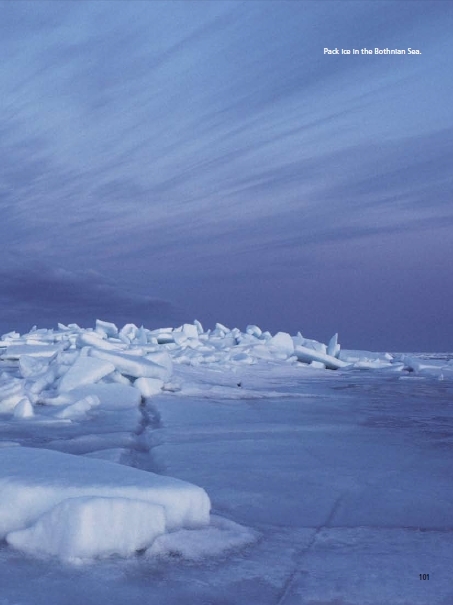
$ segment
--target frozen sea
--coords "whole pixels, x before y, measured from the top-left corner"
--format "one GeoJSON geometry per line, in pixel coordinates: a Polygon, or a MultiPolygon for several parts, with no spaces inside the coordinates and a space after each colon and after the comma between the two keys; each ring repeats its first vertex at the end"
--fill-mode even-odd
{"type": "Polygon", "coordinates": [[[230,549],[215,556],[186,557],[178,548],[162,557],[113,557],[73,565],[52,557],[27,555],[3,542],[0,547],[0,605],[139,605],[453,605],[453,380],[411,372],[353,369],[325,370],[306,366],[262,361],[252,364],[194,366],[176,363],[171,381],[181,389],[167,390],[145,400],[136,413],[99,411],[70,422],[47,421],[41,414],[21,421],[4,414],[0,421],[0,441],[106,460],[187,481],[205,489],[211,499],[214,514],[252,529],[255,540],[245,546],[230,549]]]}

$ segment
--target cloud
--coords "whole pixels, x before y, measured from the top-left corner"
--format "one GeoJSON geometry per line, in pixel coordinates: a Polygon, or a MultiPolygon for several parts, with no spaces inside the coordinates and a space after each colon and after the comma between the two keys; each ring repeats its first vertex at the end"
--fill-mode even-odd
{"type": "Polygon", "coordinates": [[[34,323],[45,323],[39,327],[53,327],[57,322],[78,324],[91,326],[97,317],[120,323],[132,322],[149,327],[156,327],[162,323],[177,320],[179,312],[170,302],[134,293],[115,281],[106,278],[93,270],[72,272],[39,264],[33,266],[12,268],[0,270],[0,308],[3,319],[2,327],[12,329],[26,329],[31,318],[34,323]]]}

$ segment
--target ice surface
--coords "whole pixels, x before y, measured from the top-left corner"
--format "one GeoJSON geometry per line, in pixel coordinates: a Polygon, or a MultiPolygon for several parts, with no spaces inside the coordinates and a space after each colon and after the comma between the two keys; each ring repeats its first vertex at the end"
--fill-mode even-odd
{"type": "Polygon", "coordinates": [[[19,605],[47,605],[50,594],[55,605],[79,602],[88,605],[154,602],[169,605],[188,605],[194,602],[273,605],[449,605],[453,602],[452,579],[453,459],[452,364],[447,355],[395,354],[340,350],[336,335],[326,344],[297,335],[272,335],[251,324],[244,332],[218,323],[211,332],[198,324],[152,330],[130,324],[120,329],[113,324],[98,321],[94,330],[71,324],[52,330],[33,330],[27,335],[12,333],[0,340],[0,522],[11,546],[0,549],[1,600],[19,605]],[[52,561],[52,566],[39,560],[42,554],[68,559],[105,558],[80,573],[52,561]],[[172,481],[183,480],[190,497],[175,497],[174,482],[166,503],[154,479],[172,481]],[[114,370],[102,376],[81,369],[79,358],[112,365],[114,370]],[[214,513],[194,528],[190,521],[204,506],[211,501],[214,513]],[[86,383],[69,390],[59,389],[73,374],[86,383]],[[147,555],[122,561],[109,555],[129,556],[140,549],[147,555]],[[166,525],[163,534],[156,515],[149,513],[163,510],[166,525]],[[159,377],[146,376],[150,361],[158,367],[159,377]],[[176,525],[184,516],[183,507],[190,509],[187,524],[176,525]],[[173,510],[174,527],[168,528],[169,507],[173,510]],[[430,581],[421,582],[418,574],[430,574],[430,581]],[[39,557],[22,557],[21,550],[39,557]]]}
{"type": "Polygon", "coordinates": [[[210,526],[197,531],[184,529],[162,535],[157,538],[148,549],[146,553],[149,556],[177,556],[196,561],[222,555],[227,551],[241,548],[254,542],[258,537],[258,533],[233,522],[212,514],[210,526]]]}

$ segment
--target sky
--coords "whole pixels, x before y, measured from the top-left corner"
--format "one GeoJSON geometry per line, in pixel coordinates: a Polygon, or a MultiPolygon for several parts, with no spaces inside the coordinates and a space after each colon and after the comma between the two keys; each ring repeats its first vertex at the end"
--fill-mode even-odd
{"type": "Polygon", "coordinates": [[[92,326],[96,318],[154,328],[201,320],[206,330],[218,322],[243,330],[250,323],[272,332],[287,331],[325,342],[336,331],[343,347],[396,351],[453,351],[453,40],[453,1],[437,1],[271,1],[143,1],[0,0],[0,333],[55,327],[58,322],[92,326]],[[405,55],[374,55],[374,48],[406,49],[405,55]],[[358,49],[360,54],[327,54],[324,49],[358,49]],[[422,54],[407,54],[410,47],[422,54]]]}

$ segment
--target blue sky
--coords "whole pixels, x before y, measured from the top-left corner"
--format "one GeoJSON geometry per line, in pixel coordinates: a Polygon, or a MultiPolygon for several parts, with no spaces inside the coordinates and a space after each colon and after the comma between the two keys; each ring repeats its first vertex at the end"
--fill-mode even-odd
{"type": "Polygon", "coordinates": [[[0,328],[2,332],[74,322],[90,327],[96,318],[155,327],[200,319],[207,329],[217,321],[244,329],[249,322],[272,331],[284,330],[323,340],[338,330],[343,347],[395,350],[453,350],[453,186],[453,43],[453,2],[445,1],[186,1],[1,1],[0,136],[0,328]],[[324,55],[323,48],[418,48],[422,55],[324,55]]]}

